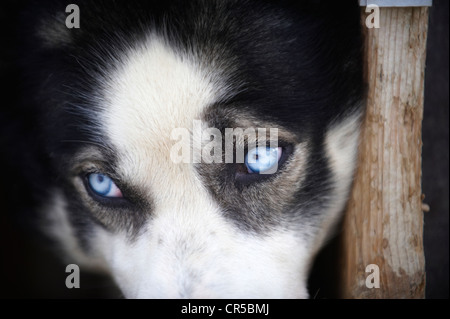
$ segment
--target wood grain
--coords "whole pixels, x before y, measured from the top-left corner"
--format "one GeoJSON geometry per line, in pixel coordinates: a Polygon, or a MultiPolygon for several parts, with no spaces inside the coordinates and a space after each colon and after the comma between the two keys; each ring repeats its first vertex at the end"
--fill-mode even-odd
{"type": "MultiPolygon", "coordinates": [[[[423,246],[423,222],[421,180],[421,127],[423,111],[424,74],[428,17],[428,7],[414,8],[380,8],[380,29],[369,29],[364,26],[365,40],[365,77],[368,86],[367,109],[360,147],[359,164],[353,189],[344,220],[344,230],[342,242],[342,271],[341,296],[345,298],[424,298],[425,286],[425,274],[423,246]],[[366,288],[366,279],[369,274],[364,271],[369,264],[377,264],[380,270],[380,288],[366,288]]],[[[363,9],[362,14],[363,24],[367,15],[363,9]]]]}

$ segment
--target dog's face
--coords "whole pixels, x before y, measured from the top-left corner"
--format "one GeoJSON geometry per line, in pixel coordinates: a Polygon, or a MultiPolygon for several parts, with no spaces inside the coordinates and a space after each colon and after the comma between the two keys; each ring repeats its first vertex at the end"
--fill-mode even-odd
{"type": "Polygon", "coordinates": [[[81,29],[67,29],[64,23],[64,5],[40,16],[37,37],[41,44],[36,54],[39,67],[35,89],[35,101],[42,117],[42,149],[49,159],[49,200],[40,208],[46,219],[46,231],[59,241],[68,253],[67,260],[83,267],[100,268],[110,273],[126,297],[213,298],[308,297],[306,282],[313,258],[336,224],[345,204],[353,176],[361,113],[361,85],[359,15],[357,4],[329,7],[310,1],[299,4],[266,4],[238,1],[194,1],[156,5],[138,1],[124,6],[96,1],[96,5],[80,2],[81,29]],[[204,131],[212,133],[217,146],[211,154],[211,136],[204,131]],[[213,153],[214,161],[204,160],[213,153]],[[231,149],[231,162],[226,152],[231,149]],[[242,156],[235,155],[242,148],[242,156]]]}

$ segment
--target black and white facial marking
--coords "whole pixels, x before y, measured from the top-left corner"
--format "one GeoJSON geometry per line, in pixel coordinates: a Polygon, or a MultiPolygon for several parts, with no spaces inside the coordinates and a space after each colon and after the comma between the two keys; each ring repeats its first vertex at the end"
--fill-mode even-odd
{"type": "MultiPolygon", "coordinates": [[[[179,1],[157,4],[144,1],[79,3],[82,14],[82,28],[72,31],[53,29],[54,21],[44,22],[37,34],[43,45],[37,56],[42,68],[39,73],[45,80],[36,85],[45,138],[43,148],[48,153],[55,172],[53,199],[43,209],[53,228],[52,233],[78,262],[109,271],[127,298],[184,298],[271,298],[308,298],[306,282],[312,260],[336,223],[345,204],[354,171],[362,106],[359,12],[357,2],[341,5],[312,1],[267,3],[258,1],[179,1]],[[224,132],[225,128],[277,128],[281,154],[278,172],[266,176],[250,174],[241,163],[175,163],[171,160],[172,130],[178,128],[192,129],[194,119],[224,132]]],[[[236,136],[236,143],[244,143],[246,137],[236,136]]]]}

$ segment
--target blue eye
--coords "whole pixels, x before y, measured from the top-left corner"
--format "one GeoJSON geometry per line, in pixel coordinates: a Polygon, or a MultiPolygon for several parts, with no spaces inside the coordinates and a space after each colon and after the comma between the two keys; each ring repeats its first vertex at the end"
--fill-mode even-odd
{"type": "Polygon", "coordinates": [[[245,163],[249,173],[270,174],[275,173],[278,167],[278,163],[282,153],[282,148],[280,147],[273,148],[267,147],[257,147],[248,151],[248,152],[245,158],[245,163]]]}
{"type": "Polygon", "coordinates": [[[119,188],[115,184],[110,177],[102,174],[92,173],[87,176],[89,186],[93,192],[100,196],[105,197],[114,198],[123,197],[123,196],[119,188]]]}

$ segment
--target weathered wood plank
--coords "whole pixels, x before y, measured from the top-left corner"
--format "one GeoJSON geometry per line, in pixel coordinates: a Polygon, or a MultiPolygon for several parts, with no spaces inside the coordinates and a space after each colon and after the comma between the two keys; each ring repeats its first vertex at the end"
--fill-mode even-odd
{"type": "MultiPolygon", "coordinates": [[[[421,127],[423,112],[424,73],[428,19],[428,8],[423,7],[415,8],[380,8],[380,29],[369,29],[364,26],[365,40],[365,77],[368,85],[367,110],[361,141],[359,157],[359,164],[353,189],[344,221],[344,230],[342,244],[342,298],[423,298],[425,289],[425,273],[423,247],[423,221],[421,183],[421,127]],[[368,264],[376,264],[380,271],[380,288],[366,288],[366,277],[371,274],[365,272],[368,264]]],[[[362,10],[363,22],[368,14],[362,10]]]]}

